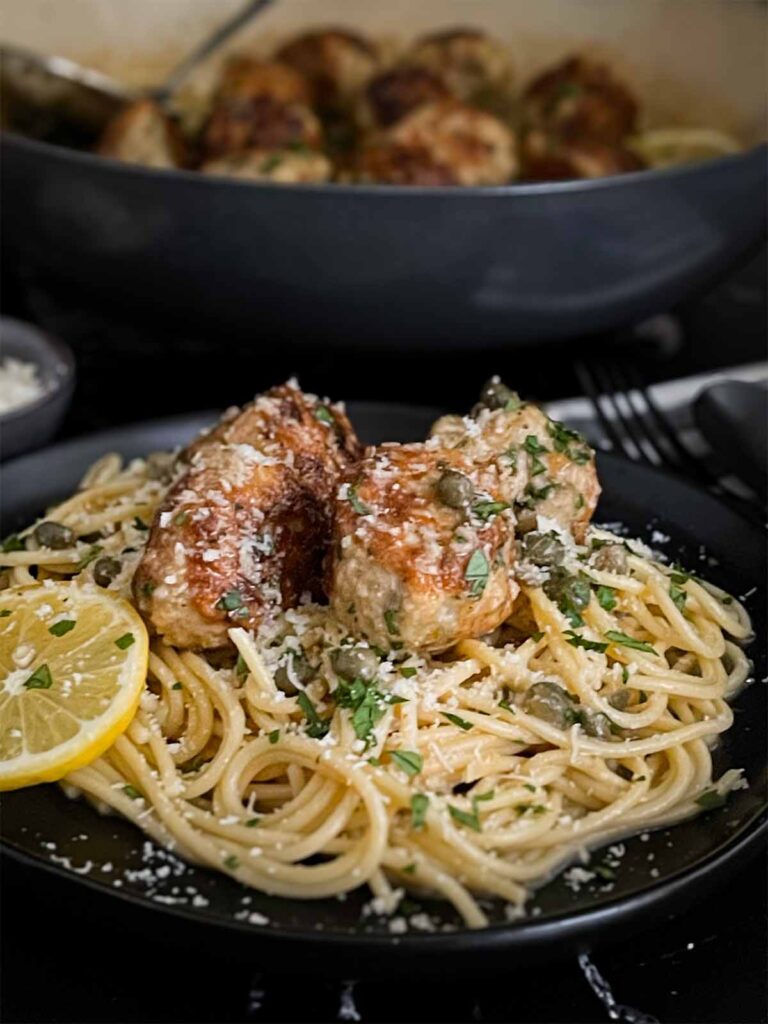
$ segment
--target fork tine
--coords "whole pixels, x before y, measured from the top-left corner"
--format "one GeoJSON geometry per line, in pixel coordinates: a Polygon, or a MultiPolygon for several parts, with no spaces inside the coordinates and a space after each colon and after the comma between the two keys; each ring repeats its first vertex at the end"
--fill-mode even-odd
{"type": "Polygon", "coordinates": [[[606,359],[603,375],[607,390],[612,395],[613,403],[621,420],[623,427],[646,462],[656,466],[663,465],[669,461],[663,448],[658,443],[657,439],[647,426],[640,412],[633,401],[631,389],[624,378],[620,368],[615,362],[606,359]],[[622,406],[626,407],[622,413],[622,406]]]}
{"type": "Polygon", "coordinates": [[[633,454],[627,450],[624,440],[616,430],[612,419],[606,416],[600,401],[600,392],[593,375],[593,369],[587,362],[579,360],[575,365],[575,371],[581,387],[591,402],[601,428],[615,452],[624,454],[627,458],[634,458],[633,454]]]}

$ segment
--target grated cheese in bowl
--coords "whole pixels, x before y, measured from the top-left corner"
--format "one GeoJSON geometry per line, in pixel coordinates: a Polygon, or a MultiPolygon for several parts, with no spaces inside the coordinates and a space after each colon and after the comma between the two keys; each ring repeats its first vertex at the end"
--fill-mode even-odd
{"type": "Polygon", "coordinates": [[[0,361],[0,414],[4,414],[35,401],[45,393],[45,389],[40,380],[38,367],[35,363],[26,362],[12,357],[8,357],[0,361]]]}

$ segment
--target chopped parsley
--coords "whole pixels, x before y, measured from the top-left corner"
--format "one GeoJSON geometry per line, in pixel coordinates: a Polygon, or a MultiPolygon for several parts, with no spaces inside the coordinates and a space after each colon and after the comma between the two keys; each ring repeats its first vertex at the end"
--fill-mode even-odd
{"type": "Polygon", "coordinates": [[[245,826],[251,828],[259,826],[260,818],[258,817],[252,817],[245,822],[245,826]]]}
{"type": "Polygon", "coordinates": [[[315,412],[315,418],[320,422],[329,426],[334,426],[335,422],[331,413],[327,407],[323,405],[319,405],[315,412]]]}
{"type": "Polygon", "coordinates": [[[475,503],[471,508],[472,514],[483,521],[487,521],[510,507],[509,503],[502,501],[483,501],[475,503]]]}
{"type": "Polygon", "coordinates": [[[445,718],[446,718],[453,724],[465,731],[467,731],[473,728],[473,723],[471,723],[457,715],[445,712],[441,712],[445,718]]]}
{"type": "Polygon", "coordinates": [[[183,685],[180,681],[176,681],[172,686],[171,689],[174,690],[181,690],[183,689],[183,685]]]}
{"type": "Polygon", "coordinates": [[[135,643],[135,639],[134,634],[129,632],[124,634],[115,641],[115,645],[121,650],[125,650],[135,643]]]}
{"type": "Polygon", "coordinates": [[[238,679],[243,680],[249,675],[249,668],[242,654],[238,653],[237,661],[235,665],[235,674],[238,679]]]}
{"type": "Polygon", "coordinates": [[[470,588],[470,592],[473,597],[480,597],[485,589],[488,581],[490,569],[488,559],[485,553],[482,549],[476,549],[469,560],[464,575],[465,580],[469,583],[470,588]]]}
{"type": "Polygon", "coordinates": [[[553,439],[554,449],[568,458],[572,461],[583,465],[591,459],[591,451],[585,438],[578,432],[567,427],[558,421],[552,420],[548,425],[549,432],[553,439]]]}
{"type": "Polygon", "coordinates": [[[505,710],[513,714],[516,714],[516,710],[514,706],[510,703],[508,699],[503,699],[499,701],[499,706],[505,710]]]}
{"type": "Polygon", "coordinates": [[[411,808],[411,819],[412,828],[419,829],[424,826],[426,814],[429,804],[429,797],[422,793],[416,793],[411,796],[410,804],[411,808]]]}
{"type": "Polygon", "coordinates": [[[12,613],[10,609],[3,609],[1,610],[0,611],[0,619],[4,618],[9,617],[12,613]]]}
{"type": "Polygon", "coordinates": [[[671,583],[669,589],[669,595],[678,610],[682,612],[684,609],[687,597],[686,591],[671,583]]]}
{"type": "Polygon", "coordinates": [[[691,578],[690,574],[685,571],[678,563],[673,563],[671,568],[672,570],[670,577],[671,582],[677,586],[682,586],[690,580],[691,578]]]}
{"type": "Polygon", "coordinates": [[[16,534],[11,534],[2,541],[2,552],[7,553],[26,550],[25,542],[16,534]]]}
{"type": "Polygon", "coordinates": [[[411,875],[416,872],[417,866],[415,862],[412,862],[407,865],[403,867],[402,872],[411,875]]]}
{"type": "Polygon", "coordinates": [[[549,450],[544,446],[543,446],[535,435],[528,434],[523,444],[524,449],[531,455],[536,455],[547,452],[549,450]]]}
{"type": "Polygon", "coordinates": [[[390,609],[384,612],[384,619],[388,633],[392,635],[399,635],[399,628],[396,619],[397,612],[393,609],[390,609]]]}
{"type": "Polygon", "coordinates": [[[370,744],[375,726],[384,715],[387,703],[394,703],[393,698],[388,698],[372,684],[358,678],[350,682],[340,682],[334,693],[338,706],[352,711],[351,722],[357,738],[365,741],[366,746],[370,744]]]}
{"type": "Polygon", "coordinates": [[[400,675],[406,678],[410,678],[416,675],[418,671],[417,668],[410,666],[404,666],[399,669],[400,675]]]}
{"type": "Polygon", "coordinates": [[[43,664],[31,674],[29,678],[23,684],[26,689],[47,689],[51,688],[53,681],[48,664],[43,664]]]}
{"type": "Polygon", "coordinates": [[[144,532],[149,531],[149,527],[138,515],[134,517],[133,524],[134,528],[139,531],[144,532]]]}
{"type": "Polygon", "coordinates": [[[64,619],[51,625],[48,630],[50,634],[56,637],[61,637],[63,636],[75,628],[76,620],[64,619]]]}
{"type": "Polygon", "coordinates": [[[240,866],[240,862],[238,858],[234,855],[228,855],[223,862],[225,866],[232,870],[236,869],[240,866]]]}
{"type": "Polygon", "coordinates": [[[713,789],[702,792],[694,802],[706,810],[710,810],[718,808],[722,806],[726,803],[726,796],[713,789]]]}
{"type": "Polygon", "coordinates": [[[536,642],[540,641],[544,636],[544,631],[536,631],[531,634],[530,638],[536,642]]]}
{"type": "Polygon", "coordinates": [[[182,526],[186,524],[189,520],[189,513],[182,511],[173,516],[173,524],[176,526],[182,526]]]}
{"type": "Polygon", "coordinates": [[[244,602],[240,591],[236,589],[232,589],[221,596],[215,606],[217,609],[229,612],[238,610],[244,608],[244,602]]]}
{"type": "Polygon", "coordinates": [[[566,642],[570,645],[579,648],[590,651],[594,651],[600,653],[606,651],[609,645],[606,643],[590,640],[577,633],[572,630],[566,630],[565,633],[569,637],[566,642]]]}
{"type": "Polygon", "coordinates": [[[505,452],[503,456],[508,462],[513,472],[517,470],[518,464],[518,450],[516,445],[511,445],[505,452]]]}
{"type": "Polygon", "coordinates": [[[417,752],[409,751],[391,751],[390,756],[393,762],[406,773],[409,777],[413,777],[421,772],[423,765],[423,760],[422,755],[417,752]]]}
{"type": "Polygon", "coordinates": [[[268,734],[269,743],[273,745],[279,741],[280,735],[280,729],[275,729],[268,734]]]}
{"type": "Polygon", "coordinates": [[[143,795],[134,785],[128,784],[122,787],[124,793],[132,799],[136,800],[143,799],[143,795]]]}
{"type": "Polygon", "coordinates": [[[524,783],[524,788],[531,792],[536,792],[536,786],[530,783],[524,783]]]}
{"type": "Polygon", "coordinates": [[[372,511],[359,499],[357,492],[358,483],[357,483],[348,487],[347,497],[354,511],[359,515],[369,515],[372,511]]]}
{"type": "Polygon", "coordinates": [[[615,630],[609,630],[604,634],[606,638],[615,644],[629,648],[638,650],[645,653],[658,654],[650,643],[636,639],[622,632],[615,630]]]}
{"type": "Polygon", "coordinates": [[[546,465],[536,456],[532,456],[529,463],[531,476],[537,476],[546,471],[546,465]]]}
{"type": "Polygon", "coordinates": [[[79,562],[75,566],[76,571],[81,571],[87,567],[92,562],[96,559],[103,549],[101,545],[93,545],[79,562]]]}
{"type": "Polygon", "coordinates": [[[300,691],[297,697],[298,703],[308,722],[306,733],[311,738],[319,739],[324,737],[328,732],[330,728],[330,719],[321,719],[308,695],[304,691],[300,691]]]}
{"type": "Polygon", "coordinates": [[[468,812],[464,811],[452,805],[448,805],[449,812],[452,818],[459,823],[477,832],[481,832],[481,826],[477,809],[473,805],[473,812],[468,812]]]}
{"type": "Polygon", "coordinates": [[[596,875],[606,881],[610,881],[616,878],[616,871],[606,865],[599,864],[593,866],[592,869],[596,875]]]}
{"type": "Polygon", "coordinates": [[[617,602],[614,588],[602,585],[596,589],[596,597],[599,605],[606,611],[612,611],[616,606],[617,602]]]}

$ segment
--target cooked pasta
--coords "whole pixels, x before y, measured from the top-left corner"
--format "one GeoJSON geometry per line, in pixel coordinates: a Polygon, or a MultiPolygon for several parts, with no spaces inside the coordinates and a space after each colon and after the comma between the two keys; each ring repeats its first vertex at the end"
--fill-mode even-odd
{"type": "MultiPolygon", "coordinates": [[[[511,619],[491,636],[463,641],[440,655],[377,651],[358,638],[353,643],[376,656],[377,670],[369,680],[340,678],[332,658],[351,641],[328,607],[310,602],[280,613],[256,632],[231,628],[232,653],[183,651],[153,640],[144,694],[134,721],[104,755],[66,777],[65,784],[129,819],[156,841],[191,861],[230,875],[258,891],[301,900],[333,896],[367,885],[381,907],[394,906],[403,888],[443,898],[474,928],[487,923],[479,897],[494,897],[521,908],[530,891],[584,851],[629,834],[672,824],[700,812],[710,799],[741,783],[735,770],[714,781],[710,749],[732,722],[731,700],[748,677],[749,663],[740,645],[751,636],[749,617],[737,601],[705,582],[655,560],[644,547],[592,526],[581,546],[563,536],[568,561],[586,589],[577,607],[546,595],[546,571],[521,564],[521,594],[511,619]],[[303,658],[321,669],[308,684],[293,672],[287,692],[275,683],[281,665],[303,658]],[[602,550],[621,547],[621,559],[599,557],[602,550]]],[[[27,530],[26,549],[6,553],[7,585],[42,586],[47,578],[92,581],[96,563],[111,558],[120,565],[108,589],[129,598],[148,523],[166,490],[154,458],[123,464],[110,454],[89,471],[80,490],[47,516],[79,537],[103,533],[97,541],[43,550],[27,530]]]]}

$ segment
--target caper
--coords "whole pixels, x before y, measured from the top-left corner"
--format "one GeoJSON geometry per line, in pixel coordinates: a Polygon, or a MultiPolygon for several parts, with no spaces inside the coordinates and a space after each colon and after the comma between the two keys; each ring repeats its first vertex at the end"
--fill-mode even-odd
{"type": "Polygon", "coordinates": [[[522,558],[538,566],[558,566],[562,564],[565,552],[564,545],[554,532],[543,533],[535,531],[527,534],[520,543],[520,552],[522,558]]]}
{"type": "Polygon", "coordinates": [[[550,577],[543,585],[544,592],[552,600],[556,602],[560,610],[573,621],[574,617],[578,618],[581,611],[588,606],[591,596],[591,589],[588,581],[572,575],[561,567],[555,566],[550,573],[550,577]]]}
{"type": "Polygon", "coordinates": [[[510,406],[514,408],[518,405],[520,400],[518,394],[503,383],[498,377],[494,376],[484,384],[479,397],[480,404],[491,410],[500,409],[510,406]]]}
{"type": "Polygon", "coordinates": [[[537,525],[537,515],[535,511],[524,507],[520,507],[516,509],[516,532],[521,535],[526,534],[536,529],[537,525]]]}
{"type": "Polygon", "coordinates": [[[526,693],[523,702],[523,709],[530,714],[560,728],[565,728],[574,722],[573,699],[563,687],[551,680],[543,680],[532,685],[526,693]]]}
{"type": "Polygon", "coordinates": [[[600,712],[594,713],[587,712],[580,715],[580,719],[584,732],[589,736],[602,739],[610,739],[612,735],[612,724],[610,719],[604,714],[600,712]]]}
{"type": "Polygon", "coordinates": [[[166,483],[170,482],[173,476],[174,467],[176,460],[176,454],[168,452],[156,452],[150,454],[146,460],[147,475],[151,479],[166,483]]]}
{"type": "Polygon", "coordinates": [[[630,690],[626,688],[617,691],[608,699],[611,706],[621,711],[625,709],[629,706],[631,700],[632,694],[630,690]]]}
{"type": "Polygon", "coordinates": [[[331,663],[334,670],[341,678],[351,681],[358,679],[368,682],[374,678],[379,668],[379,659],[373,651],[367,648],[343,647],[333,651],[331,655],[331,663]]]}
{"type": "Polygon", "coordinates": [[[438,498],[444,505],[456,509],[466,509],[471,503],[474,497],[474,488],[470,479],[464,474],[456,470],[448,469],[442,473],[436,484],[436,490],[438,498]]]}
{"type": "Polygon", "coordinates": [[[60,523],[53,521],[44,521],[36,526],[34,530],[34,537],[41,546],[52,549],[64,549],[73,546],[75,542],[75,534],[71,529],[60,523]]]}
{"type": "Polygon", "coordinates": [[[112,557],[101,557],[95,563],[93,573],[94,580],[98,586],[107,588],[112,582],[120,573],[122,566],[120,561],[112,557]]]}
{"type": "Polygon", "coordinates": [[[610,544],[599,549],[595,556],[593,563],[594,567],[598,570],[620,574],[626,574],[628,566],[626,549],[622,545],[610,544]]]}
{"type": "Polygon", "coordinates": [[[274,675],[275,684],[286,696],[295,696],[299,692],[295,680],[304,686],[312,679],[315,673],[312,667],[302,655],[291,651],[287,658],[277,669],[274,675]]]}

